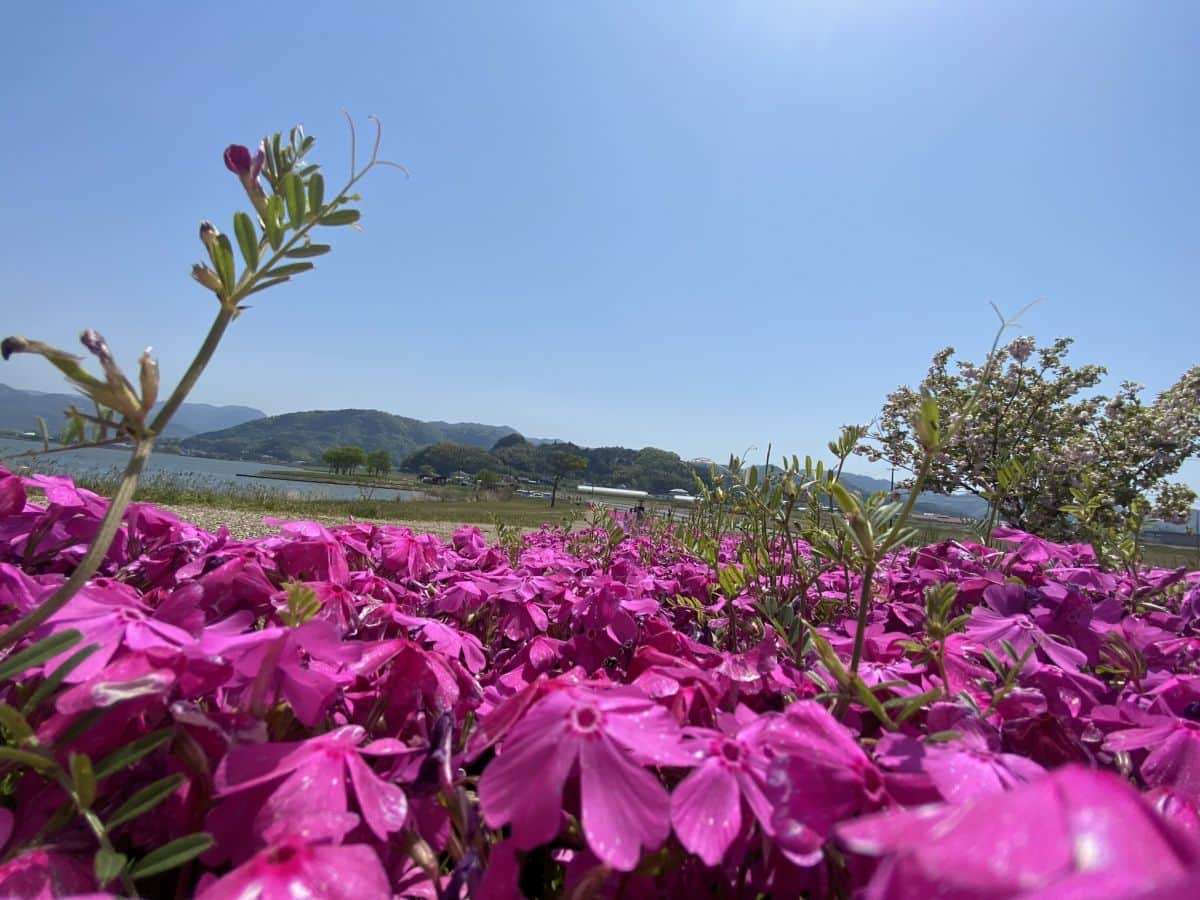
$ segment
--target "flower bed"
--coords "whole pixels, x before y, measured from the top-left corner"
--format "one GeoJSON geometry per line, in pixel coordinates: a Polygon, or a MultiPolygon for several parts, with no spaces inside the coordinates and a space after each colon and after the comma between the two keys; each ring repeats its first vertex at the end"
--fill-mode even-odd
{"type": "MultiPolygon", "coordinates": [[[[283,522],[277,535],[244,541],[206,532],[150,505],[132,504],[99,576],[19,647],[76,629],[83,641],[16,671],[4,683],[0,896],[61,896],[135,887],[148,896],[250,897],[781,896],[960,897],[1191,897],[1200,892],[1200,638],[1200,572],[1103,572],[1087,546],[1059,546],[1020,532],[997,531],[1005,550],[954,541],[892,555],[879,570],[858,674],[869,693],[845,698],[836,685],[853,647],[858,584],[835,569],[821,575],[811,599],[822,620],[798,647],[787,646],[757,614],[754,581],[737,597],[723,597],[710,566],[684,554],[668,532],[631,530],[615,546],[606,533],[538,531],[516,547],[488,546],[476,529],[463,528],[448,542],[397,527],[283,522]],[[957,625],[936,632],[928,626],[933,603],[957,625]],[[726,618],[733,610],[741,621],[731,648],[726,618]]],[[[71,573],[96,531],[107,502],[61,478],[0,473],[0,614],[7,625],[34,607],[71,573]]],[[[733,538],[725,538],[721,558],[735,562],[733,538]]]]}

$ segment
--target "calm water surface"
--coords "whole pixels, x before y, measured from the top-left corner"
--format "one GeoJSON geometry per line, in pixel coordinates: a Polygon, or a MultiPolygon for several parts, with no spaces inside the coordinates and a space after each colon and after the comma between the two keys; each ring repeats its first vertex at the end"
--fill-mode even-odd
{"type": "MultiPolygon", "coordinates": [[[[147,463],[146,473],[162,472],[202,479],[217,484],[264,487],[290,496],[332,499],[356,499],[362,496],[358,488],[353,486],[282,481],[238,477],[242,475],[253,475],[268,469],[301,473],[305,471],[278,464],[212,459],[153,453],[147,463]]],[[[51,470],[67,474],[87,472],[103,472],[123,468],[129,456],[129,449],[92,448],[52,454],[37,458],[39,471],[51,470]]],[[[38,443],[6,438],[0,438],[0,464],[10,468],[31,463],[31,459],[13,460],[4,458],[38,448],[38,443]]],[[[376,489],[371,496],[376,499],[422,499],[426,496],[420,492],[389,489],[376,489]]]]}

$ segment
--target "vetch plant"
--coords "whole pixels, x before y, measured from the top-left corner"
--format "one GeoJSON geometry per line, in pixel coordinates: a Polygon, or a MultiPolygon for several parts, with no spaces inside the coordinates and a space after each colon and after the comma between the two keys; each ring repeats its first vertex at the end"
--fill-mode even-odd
{"type": "MultiPolygon", "coordinates": [[[[192,277],[216,297],[217,312],[206,337],[182,378],[155,413],[160,390],[159,366],[148,348],[138,360],[136,383],[121,369],[103,336],[91,328],[83,332],[80,342],[100,366],[101,377],[87,372],[80,357],[39,341],[17,336],[5,338],[0,346],[4,360],[15,354],[40,355],[63,373],[71,384],[94,404],[95,415],[70,410],[66,449],[80,446],[89,424],[96,432],[88,447],[130,440],[135,448],[87,550],[61,585],[0,632],[0,648],[14,645],[56,619],[96,573],[113,544],[145,464],[159,436],[198,381],[231,322],[247,309],[246,299],[314,268],[313,258],[329,253],[331,246],[312,239],[322,229],[356,224],[360,218],[352,188],[376,166],[396,166],[378,156],[382,131],[377,120],[375,141],[365,166],[357,166],[353,121],[351,125],[351,168],[347,180],[335,193],[327,194],[321,168],[306,159],[316,140],[295,127],[286,142],[278,132],[253,149],[234,144],[225,149],[224,166],[238,177],[254,209],[254,216],[240,210],[233,215],[233,232],[242,258],[236,259],[230,237],[205,220],[198,231],[209,260],[193,266],[192,277]]],[[[178,838],[135,861],[114,850],[108,833],[163,801],[178,781],[172,776],[142,790],[105,820],[94,811],[98,773],[87,755],[72,753],[66,766],[56,756],[54,745],[44,743],[25,719],[63,683],[78,680],[91,655],[104,645],[88,644],[70,656],[72,649],[92,636],[84,629],[61,630],[8,657],[0,666],[0,682],[23,675],[48,660],[59,661],[21,711],[9,705],[0,706],[0,719],[11,744],[0,749],[0,757],[11,765],[29,767],[56,782],[98,843],[93,869],[100,886],[118,879],[126,895],[137,895],[137,882],[186,863],[212,846],[212,838],[200,833],[178,838]]],[[[99,763],[101,774],[108,775],[135,759],[99,763]]],[[[126,689],[125,696],[136,696],[140,688],[126,689]]]]}

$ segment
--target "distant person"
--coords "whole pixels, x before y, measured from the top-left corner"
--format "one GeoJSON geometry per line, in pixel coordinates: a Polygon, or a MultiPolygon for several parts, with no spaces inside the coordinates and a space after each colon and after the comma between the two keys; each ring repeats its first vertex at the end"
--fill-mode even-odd
{"type": "Polygon", "coordinates": [[[646,511],[644,504],[639,501],[638,505],[634,508],[635,518],[639,523],[643,521],[646,511]]]}

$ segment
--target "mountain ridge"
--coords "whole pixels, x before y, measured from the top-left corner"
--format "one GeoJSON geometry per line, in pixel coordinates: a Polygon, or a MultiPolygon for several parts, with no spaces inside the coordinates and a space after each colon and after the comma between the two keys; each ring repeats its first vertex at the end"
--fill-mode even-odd
{"type": "MultiPolygon", "coordinates": [[[[44,419],[53,436],[57,434],[64,422],[64,412],[72,404],[84,411],[90,411],[90,403],[79,395],[19,389],[0,382],[0,431],[29,432],[38,430],[37,417],[44,419]]],[[[242,405],[220,405],[186,402],[179,408],[165,432],[165,437],[181,439],[192,435],[234,426],[266,415],[262,410],[242,405]]],[[[162,408],[160,403],[154,409],[162,408]]]]}

